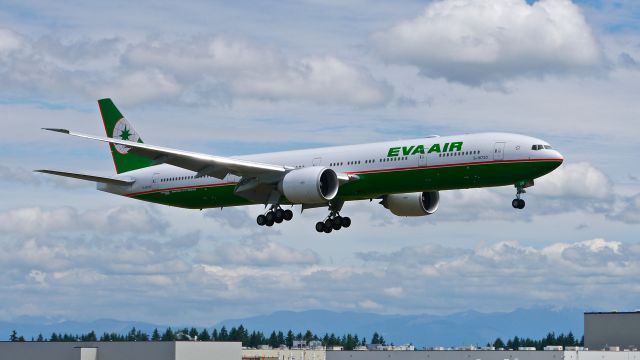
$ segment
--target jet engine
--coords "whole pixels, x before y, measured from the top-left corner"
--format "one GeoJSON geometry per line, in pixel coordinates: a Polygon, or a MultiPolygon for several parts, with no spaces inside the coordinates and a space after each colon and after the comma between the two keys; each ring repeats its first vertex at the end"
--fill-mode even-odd
{"type": "Polygon", "coordinates": [[[311,167],[307,168],[301,168],[293,170],[287,173],[278,185],[279,189],[291,203],[300,204],[315,204],[324,203],[334,198],[338,192],[339,182],[336,173],[331,169],[323,167],[311,167]]]}
{"type": "Polygon", "coordinates": [[[432,192],[427,192],[407,193],[386,195],[383,199],[381,203],[384,207],[390,210],[395,216],[419,216],[430,215],[436,212],[439,204],[439,194],[436,190],[432,192]]]}

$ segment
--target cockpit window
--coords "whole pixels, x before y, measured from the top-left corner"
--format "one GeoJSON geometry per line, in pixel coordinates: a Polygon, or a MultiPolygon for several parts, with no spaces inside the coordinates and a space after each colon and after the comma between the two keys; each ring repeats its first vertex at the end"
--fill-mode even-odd
{"type": "Polygon", "coordinates": [[[538,150],[547,149],[551,149],[553,148],[549,145],[542,145],[536,144],[538,145],[532,145],[532,150],[538,150]]]}

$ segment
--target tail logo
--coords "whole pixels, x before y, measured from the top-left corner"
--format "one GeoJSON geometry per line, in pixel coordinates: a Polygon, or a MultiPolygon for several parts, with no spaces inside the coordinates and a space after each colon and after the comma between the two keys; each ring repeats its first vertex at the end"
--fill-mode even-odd
{"type": "MultiPolygon", "coordinates": [[[[123,117],[114,126],[112,134],[114,139],[119,139],[134,142],[138,142],[139,136],[129,122],[123,117]]],[[[125,155],[129,152],[130,148],[124,145],[114,144],[115,149],[121,154],[125,155]]]]}

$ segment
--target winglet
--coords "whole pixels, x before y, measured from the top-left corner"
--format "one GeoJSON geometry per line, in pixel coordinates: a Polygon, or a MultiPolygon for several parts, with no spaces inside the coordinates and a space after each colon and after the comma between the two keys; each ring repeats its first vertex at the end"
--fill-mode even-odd
{"type": "Polygon", "coordinates": [[[66,129],[54,128],[43,128],[41,129],[50,131],[63,133],[68,134],[70,134],[70,131],[66,129]]]}

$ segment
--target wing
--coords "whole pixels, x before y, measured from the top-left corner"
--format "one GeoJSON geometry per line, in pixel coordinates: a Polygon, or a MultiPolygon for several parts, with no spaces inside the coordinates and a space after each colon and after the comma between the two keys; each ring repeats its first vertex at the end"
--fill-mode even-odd
{"type": "Polygon", "coordinates": [[[95,136],[72,132],[65,129],[61,129],[43,128],[47,130],[62,133],[83,138],[125,146],[129,148],[129,152],[153,160],[154,165],[165,163],[196,172],[198,177],[208,175],[222,180],[227,174],[231,174],[243,177],[253,177],[270,178],[272,175],[275,181],[279,180],[284,173],[294,168],[288,167],[218,156],[173,149],[169,148],[117,139],[95,136]]]}
{"type": "Polygon", "coordinates": [[[130,185],[136,181],[134,180],[118,179],[107,177],[103,177],[91,175],[76,173],[67,172],[51,170],[33,170],[36,172],[44,173],[54,175],[72,178],[83,180],[109,184],[123,186],[130,185]]]}

